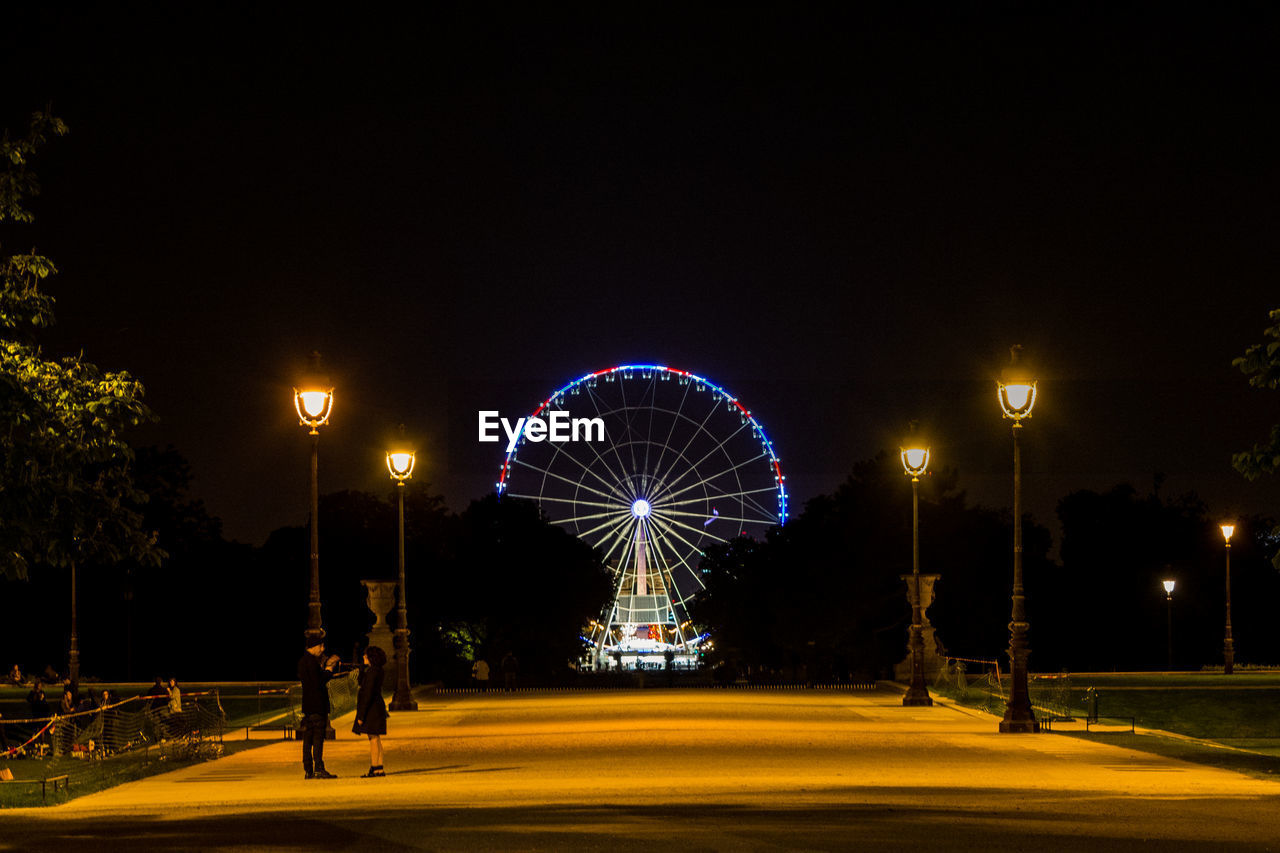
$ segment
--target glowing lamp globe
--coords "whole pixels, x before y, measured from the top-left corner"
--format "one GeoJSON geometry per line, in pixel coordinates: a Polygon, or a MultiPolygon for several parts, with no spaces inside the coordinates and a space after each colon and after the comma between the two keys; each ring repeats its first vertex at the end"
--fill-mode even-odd
{"type": "Polygon", "coordinates": [[[1175,587],[1176,582],[1173,580],[1164,580],[1162,583],[1167,595],[1171,595],[1175,587]]]}
{"type": "Polygon", "coordinates": [[[901,450],[902,463],[906,474],[913,477],[919,477],[925,472],[928,466],[930,457],[930,451],[928,447],[912,446],[901,450]]]}
{"type": "Polygon", "coordinates": [[[1225,541],[1229,544],[1235,528],[1234,523],[1222,523],[1220,526],[1225,541]]]}
{"type": "Polygon", "coordinates": [[[333,396],[333,388],[326,390],[314,387],[303,389],[295,389],[295,405],[301,424],[313,429],[326,423],[331,413],[333,396]]]}
{"type": "Polygon", "coordinates": [[[388,469],[392,478],[398,481],[403,481],[411,477],[415,462],[415,453],[411,451],[393,451],[387,453],[386,457],[388,469]]]}
{"type": "Polygon", "coordinates": [[[1003,370],[998,384],[998,398],[1005,417],[1019,421],[1030,416],[1035,402],[1037,385],[1034,374],[1021,359],[1022,346],[1013,346],[1011,350],[1011,364],[1003,370]]]}

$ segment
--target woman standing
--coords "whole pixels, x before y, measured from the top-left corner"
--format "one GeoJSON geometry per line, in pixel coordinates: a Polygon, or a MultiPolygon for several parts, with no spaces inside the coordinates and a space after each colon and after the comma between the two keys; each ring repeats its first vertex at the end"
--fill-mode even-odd
{"type": "Polygon", "coordinates": [[[387,710],[383,697],[384,668],[387,658],[385,653],[380,647],[370,645],[363,656],[365,665],[359,676],[359,686],[356,709],[356,718],[352,733],[367,735],[370,743],[371,766],[361,778],[385,777],[381,736],[386,733],[387,710]]]}
{"type": "Polygon", "coordinates": [[[175,677],[170,677],[167,682],[168,702],[163,713],[165,727],[170,738],[175,737],[183,733],[182,718],[182,707],[181,692],[175,677]]]}
{"type": "Polygon", "coordinates": [[[168,685],[168,691],[169,697],[168,706],[168,710],[171,715],[176,715],[180,714],[182,710],[181,692],[175,677],[170,677],[168,685]]]}

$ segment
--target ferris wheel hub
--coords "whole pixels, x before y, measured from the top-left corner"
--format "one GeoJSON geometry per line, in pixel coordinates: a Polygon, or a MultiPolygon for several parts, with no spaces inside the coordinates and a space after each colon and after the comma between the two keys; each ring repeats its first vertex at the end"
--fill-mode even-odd
{"type": "Polygon", "coordinates": [[[632,515],[638,519],[648,517],[651,511],[651,505],[647,500],[640,498],[633,502],[631,509],[632,515]]]}

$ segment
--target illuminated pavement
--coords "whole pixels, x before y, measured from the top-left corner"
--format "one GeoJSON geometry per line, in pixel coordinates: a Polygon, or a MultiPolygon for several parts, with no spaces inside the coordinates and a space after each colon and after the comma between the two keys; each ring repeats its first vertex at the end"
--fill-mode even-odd
{"type": "Polygon", "coordinates": [[[675,843],[685,850],[788,849],[893,849],[909,842],[934,849],[1127,849],[1146,840],[1163,849],[1280,849],[1280,783],[1058,734],[999,735],[994,717],[955,707],[902,708],[898,692],[759,692],[685,689],[578,693],[497,694],[425,700],[419,712],[392,714],[386,743],[386,779],[356,779],[369,763],[366,741],[350,734],[351,716],[334,721],[340,738],[326,746],[326,763],[340,780],[304,782],[296,742],[277,743],[91,795],[52,809],[9,811],[0,816],[0,850],[88,842],[92,836],[131,849],[638,849],[675,843]]]}

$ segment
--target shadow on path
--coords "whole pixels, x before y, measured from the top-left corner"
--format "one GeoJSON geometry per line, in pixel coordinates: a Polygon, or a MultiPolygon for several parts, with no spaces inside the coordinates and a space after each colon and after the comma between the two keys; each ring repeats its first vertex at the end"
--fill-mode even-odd
{"type": "Polygon", "coordinates": [[[366,805],[301,814],[270,812],[184,819],[145,817],[53,820],[21,818],[8,824],[0,841],[0,850],[53,849],[78,845],[86,837],[110,838],[119,848],[140,851],[252,849],[257,850],[574,850],[647,851],[661,845],[687,850],[898,850],[908,846],[959,851],[1053,850],[1128,851],[1145,841],[1156,842],[1161,851],[1236,851],[1269,849],[1270,843],[1245,816],[1260,806],[1252,797],[1224,805],[1222,800],[1041,802],[1018,801],[1018,792],[955,788],[911,791],[892,804],[851,802],[840,795],[823,803],[792,808],[710,804],[601,806],[586,805],[497,808],[446,807],[380,810],[374,798],[366,805]],[[936,796],[989,798],[990,807],[924,806],[936,796]],[[1201,830],[1212,822],[1239,820],[1240,838],[1210,837],[1201,830]]]}

